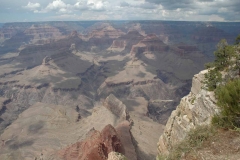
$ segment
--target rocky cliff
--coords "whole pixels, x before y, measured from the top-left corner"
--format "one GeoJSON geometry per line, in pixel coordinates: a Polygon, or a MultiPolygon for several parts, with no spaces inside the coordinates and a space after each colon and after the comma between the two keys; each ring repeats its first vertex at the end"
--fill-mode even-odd
{"type": "Polygon", "coordinates": [[[97,131],[94,129],[91,130],[88,136],[84,141],[76,143],[64,150],[60,151],[60,155],[66,160],[74,160],[72,159],[81,160],[86,160],[84,159],[93,160],[97,159],[100,160],[106,160],[110,152],[115,152],[113,151],[124,153],[123,148],[121,142],[117,133],[113,126],[109,124],[110,125],[105,126],[103,130],[101,132],[97,131]]]}
{"type": "Polygon", "coordinates": [[[204,70],[194,76],[192,82],[192,87],[190,93],[186,96],[182,98],[180,103],[177,107],[172,113],[166,125],[164,132],[161,136],[158,143],[158,149],[159,153],[167,155],[172,147],[184,139],[189,131],[197,126],[202,125],[207,125],[211,123],[211,117],[219,111],[216,105],[216,101],[214,97],[214,93],[208,91],[203,88],[203,83],[204,75],[208,70],[204,70]]]}

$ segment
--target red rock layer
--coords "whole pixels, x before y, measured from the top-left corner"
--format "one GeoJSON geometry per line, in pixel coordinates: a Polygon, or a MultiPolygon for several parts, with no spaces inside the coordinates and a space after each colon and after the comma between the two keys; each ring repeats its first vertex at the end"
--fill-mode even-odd
{"type": "Polygon", "coordinates": [[[94,129],[91,130],[88,135],[86,139],[80,142],[78,142],[59,152],[60,157],[64,159],[65,160],[107,160],[108,156],[109,153],[113,151],[116,152],[123,153],[124,151],[122,144],[116,131],[113,126],[109,125],[107,125],[101,132],[97,131],[94,129]]]}

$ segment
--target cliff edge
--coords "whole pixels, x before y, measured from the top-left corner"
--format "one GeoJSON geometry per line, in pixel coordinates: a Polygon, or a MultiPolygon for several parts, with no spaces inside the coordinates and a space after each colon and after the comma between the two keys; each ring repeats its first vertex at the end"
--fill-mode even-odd
{"type": "Polygon", "coordinates": [[[201,82],[204,80],[204,75],[208,70],[204,70],[197,74],[193,77],[191,90],[189,94],[181,99],[180,103],[175,110],[174,110],[169,118],[165,128],[164,133],[160,136],[158,144],[158,150],[160,154],[164,155],[168,155],[173,146],[177,144],[183,140],[187,135],[190,130],[202,125],[209,125],[213,116],[218,112],[218,108],[216,105],[216,101],[213,92],[208,91],[202,87],[205,85],[201,82]]]}

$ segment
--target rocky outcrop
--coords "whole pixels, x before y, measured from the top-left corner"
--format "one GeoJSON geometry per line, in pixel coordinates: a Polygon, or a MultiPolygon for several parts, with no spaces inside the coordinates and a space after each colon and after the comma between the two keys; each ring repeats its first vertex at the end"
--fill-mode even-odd
{"type": "Polygon", "coordinates": [[[86,160],[84,159],[91,160],[107,160],[108,158],[108,154],[113,158],[115,154],[111,153],[112,152],[117,152],[122,153],[124,152],[122,144],[116,131],[113,126],[109,125],[108,125],[100,132],[93,129],[88,133],[88,137],[84,140],[80,142],[78,142],[63,150],[59,152],[59,153],[63,159],[68,160],[86,160]]]}
{"type": "Polygon", "coordinates": [[[127,34],[123,35],[115,40],[114,40],[112,44],[109,48],[109,50],[118,51],[122,51],[126,49],[129,51],[131,50],[132,46],[137,44],[138,43],[142,40],[144,39],[144,35],[143,37],[138,31],[129,31],[127,34]]]}
{"type": "Polygon", "coordinates": [[[126,120],[121,123],[117,125],[116,130],[118,134],[122,144],[123,144],[124,148],[124,155],[130,160],[130,159],[133,160],[137,160],[137,156],[136,149],[134,146],[134,142],[133,141],[131,129],[133,121],[132,120],[132,119],[128,121],[126,120]]]}
{"type": "Polygon", "coordinates": [[[168,154],[172,147],[177,144],[184,139],[189,131],[197,126],[202,125],[209,125],[213,116],[218,112],[218,108],[216,105],[216,101],[214,97],[214,93],[203,89],[203,84],[204,74],[208,71],[204,70],[197,74],[193,78],[191,92],[187,96],[183,97],[180,103],[177,107],[175,111],[173,111],[166,125],[164,132],[161,136],[158,143],[158,149],[161,154],[168,154]]]}
{"type": "Polygon", "coordinates": [[[112,50],[115,51],[113,50],[121,51],[125,49],[126,45],[126,41],[124,40],[114,40],[112,44],[108,50],[112,50]]]}
{"type": "Polygon", "coordinates": [[[160,52],[166,51],[170,48],[162,42],[155,34],[151,34],[147,36],[141,41],[137,44],[132,47],[131,51],[131,55],[135,55],[143,53],[160,52]]]}
{"type": "Polygon", "coordinates": [[[120,117],[120,120],[126,120],[127,116],[126,107],[123,103],[112,94],[110,94],[105,100],[103,104],[106,108],[118,117],[120,117]]]}

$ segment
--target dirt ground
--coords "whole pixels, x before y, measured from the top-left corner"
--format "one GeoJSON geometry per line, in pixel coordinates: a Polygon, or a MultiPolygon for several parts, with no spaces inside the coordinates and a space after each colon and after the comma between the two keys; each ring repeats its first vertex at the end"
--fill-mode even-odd
{"type": "Polygon", "coordinates": [[[187,154],[184,157],[185,160],[240,160],[240,132],[230,130],[218,129],[216,134],[213,136],[208,138],[203,144],[200,149],[198,149],[187,154]]]}

